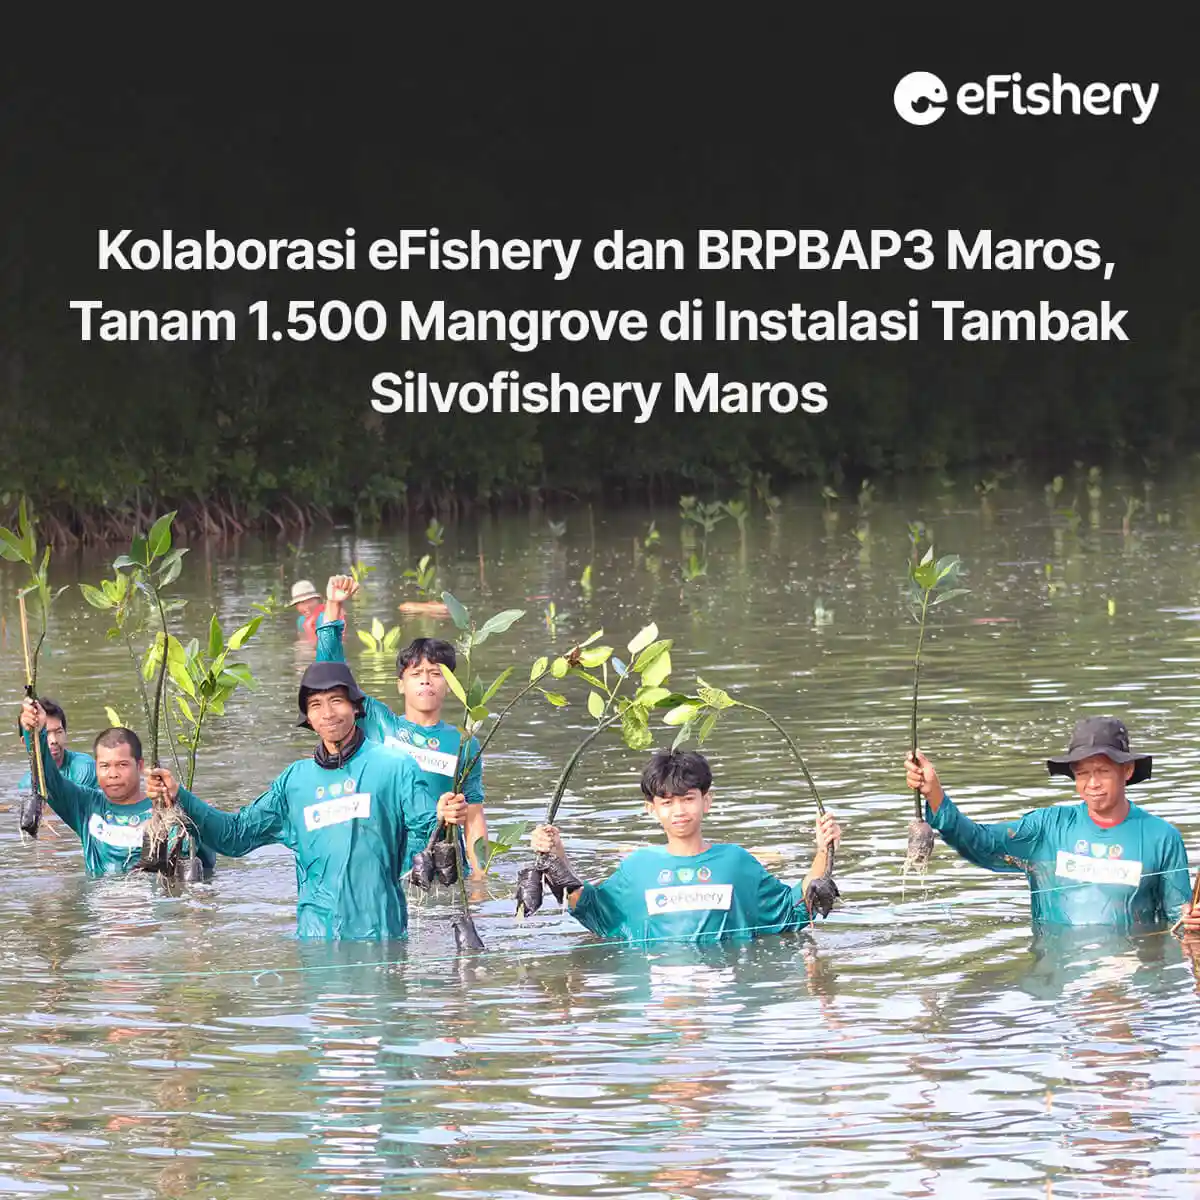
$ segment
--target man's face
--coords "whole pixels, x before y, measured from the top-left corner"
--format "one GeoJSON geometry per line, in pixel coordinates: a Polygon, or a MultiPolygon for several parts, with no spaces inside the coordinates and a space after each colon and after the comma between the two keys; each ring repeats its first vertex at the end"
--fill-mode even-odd
{"type": "Polygon", "coordinates": [[[1093,810],[1102,813],[1120,806],[1125,797],[1125,782],[1133,775],[1134,763],[1117,764],[1105,755],[1095,755],[1074,764],[1074,776],[1077,793],[1093,810]]]}
{"type": "Polygon", "coordinates": [[[66,745],[66,732],[60,718],[48,715],[45,728],[48,743],[56,765],[61,768],[65,759],[66,745]]]}
{"type": "Polygon", "coordinates": [[[306,714],[311,725],[326,745],[338,745],[350,736],[355,724],[356,716],[354,706],[345,687],[339,687],[327,691],[310,693],[306,705],[306,714]]]}
{"type": "Polygon", "coordinates": [[[407,667],[398,681],[398,689],[404,700],[406,709],[424,714],[439,714],[443,705],[449,686],[440,664],[423,660],[407,667]]]}
{"type": "Polygon", "coordinates": [[[317,598],[310,598],[299,602],[294,606],[300,615],[307,617],[320,608],[322,602],[317,598]]]}
{"type": "Polygon", "coordinates": [[[142,760],[135,758],[129,743],[121,743],[114,747],[103,746],[96,748],[96,768],[98,784],[109,800],[115,803],[133,803],[141,799],[142,788],[141,783],[142,760]]]}
{"type": "Polygon", "coordinates": [[[683,839],[693,837],[699,832],[703,818],[709,811],[711,803],[711,791],[702,792],[695,787],[680,795],[654,797],[648,806],[668,836],[683,839]]]}

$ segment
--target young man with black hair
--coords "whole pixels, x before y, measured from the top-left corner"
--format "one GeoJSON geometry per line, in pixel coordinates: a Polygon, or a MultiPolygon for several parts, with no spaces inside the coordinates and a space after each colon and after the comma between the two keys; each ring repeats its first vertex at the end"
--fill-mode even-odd
{"type": "Polygon", "coordinates": [[[827,846],[839,844],[842,830],[828,812],[817,821],[817,849],[809,874],[797,885],[788,885],[770,873],[746,849],[734,844],[712,843],[703,837],[702,823],[711,806],[712,772],[705,757],[694,751],[658,751],[651,759],[640,781],[646,808],[666,833],[666,846],[641,847],[622,862],[617,871],[599,886],[582,882],[571,868],[557,828],[541,825],[532,833],[533,850],[549,856],[545,878],[565,894],[572,916],[595,934],[643,945],[664,941],[707,942],[801,929],[812,921],[804,900],[809,880],[825,871],[827,846]]]}
{"type": "MultiPolygon", "coordinates": [[[[64,709],[54,701],[47,698],[40,698],[39,703],[46,719],[44,726],[49,749],[60,774],[70,781],[89,787],[97,787],[96,765],[94,758],[82,752],[69,750],[67,746],[67,719],[64,709]]],[[[18,785],[18,790],[27,791],[33,789],[32,769],[22,777],[18,785]]],[[[27,748],[30,739],[26,736],[27,748]]]]}
{"type": "MultiPolygon", "coordinates": [[[[457,669],[456,653],[452,644],[438,639],[420,638],[410,643],[397,657],[397,688],[405,703],[402,717],[376,698],[366,697],[364,713],[358,724],[369,739],[406,753],[421,770],[434,796],[453,789],[453,778],[461,737],[457,728],[440,717],[449,688],[440,666],[457,669]]],[[[316,662],[344,662],[344,603],[358,591],[358,584],[351,576],[341,575],[328,579],[324,617],[317,631],[316,662]]],[[[461,788],[468,806],[461,837],[467,861],[472,871],[481,869],[474,850],[477,839],[489,836],[484,807],[483,768],[478,741],[472,737],[464,754],[467,763],[474,763],[461,788]]]]}
{"type": "MultiPolygon", "coordinates": [[[[113,726],[96,736],[93,746],[97,786],[89,786],[72,781],[60,772],[47,735],[47,713],[41,702],[24,699],[19,722],[23,730],[41,738],[48,805],[81,839],[87,873],[92,876],[128,873],[140,864],[145,823],[151,815],[152,804],[143,782],[144,761],[140,739],[132,730],[113,726]]],[[[195,852],[206,874],[215,866],[215,854],[201,841],[195,852]]],[[[191,856],[190,840],[185,838],[181,853],[183,859],[191,856]]]]}
{"type": "Polygon", "coordinates": [[[298,689],[299,725],[314,731],[319,739],[312,755],[289,765],[256,800],[232,813],[216,810],[179,785],[168,768],[150,772],[150,795],[173,799],[195,825],[203,842],[223,854],[240,857],[268,844],[282,844],[295,854],[297,887],[297,937],[308,939],[402,939],[407,933],[407,904],[400,881],[439,820],[458,825],[466,806],[461,794],[429,798],[426,783],[414,762],[367,739],[358,724],[366,700],[345,663],[319,662],[307,667],[298,689]]]}

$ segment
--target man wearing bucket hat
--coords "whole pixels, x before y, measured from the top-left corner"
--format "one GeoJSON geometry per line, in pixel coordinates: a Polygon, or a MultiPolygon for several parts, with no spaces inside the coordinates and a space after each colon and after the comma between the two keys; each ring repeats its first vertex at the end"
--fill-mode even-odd
{"type": "Polygon", "coordinates": [[[461,794],[433,797],[413,761],[369,740],[355,724],[366,700],[345,663],[313,663],[304,673],[299,689],[300,726],[315,730],[319,738],[313,756],[290,764],[255,801],[229,814],[213,808],[179,785],[168,768],[152,772],[148,792],[173,798],[194,823],[203,842],[221,854],[239,858],[267,844],[284,844],[296,856],[298,937],[322,939],[387,939],[404,937],[407,931],[407,905],[399,880],[410,870],[413,855],[425,846],[438,820],[459,825],[467,807],[461,794]]]}
{"type": "Polygon", "coordinates": [[[1092,717],[1077,721],[1066,754],[1046,759],[1050,775],[1072,777],[1082,804],[1051,806],[1029,812],[1018,820],[984,824],[968,819],[945,792],[931,761],[919,751],[905,759],[907,786],[920,792],[926,802],[926,819],[948,845],[971,863],[993,871],[1026,874],[1031,892],[1031,915],[1034,923],[1131,927],[1181,919],[1188,932],[1200,932],[1200,914],[1190,916],[1191,891],[1186,850],[1178,829],[1127,800],[1126,788],[1151,777],[1152,755],[1132,752],[1127,727],[1115,717],[1092,717]]]}
{"type": "Polygon", "coordinates": [[[291,604],[298,612],[296,620],[297,631],[303,634],[311,640],[315,640],[317,624],[324,610],[321,595],[310,580],[304,579],[293,584],[291,592],[291,604]]]}

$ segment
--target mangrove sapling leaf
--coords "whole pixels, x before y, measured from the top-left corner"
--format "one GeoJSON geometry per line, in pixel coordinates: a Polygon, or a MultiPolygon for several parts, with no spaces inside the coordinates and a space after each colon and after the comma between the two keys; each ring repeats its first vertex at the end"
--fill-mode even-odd
{"type": "MultiPolygon", "coordinates": [[[[663,702],[670,706],[662,719],[665,725],[680,727],[671,749],[676,749],[694,735],[701,745],[712,733],[721,714],[733,708],[741,708],[764,719],[782,738],[800,769],[811,794],[818,817],[825,816],[825,808],[811,773],[795,742],[779,722],[762,708],[733,698],[725,690],[708,685],[703,679],[697,678],[697,694],[678,703],[675,695],[668,696],[663,702]]],[[[810,915],[826,917],[841,893],[833,877],[835,858],[834,847],[826,848],[825,870],[810,881],[805,894],[805,903],[810,915]]]]}
{"type": "MultiPolygon", "coordinates": [[[[919,628],[914,664],[910,748],[914,758],[918,750],[918,711],[921,658],[929,609],[959,596],[968,594],[968,589],[957,586],[963,571],[961,559],[953,555],[934,560],[934,549],[931,544],[917,564],[909,563],[907,567],[912,614],[919,628]]],[[[924,820],[923,803],[919,789],[913,789],[914,818],[909,822],[907,850],[902,872],[903,880],[911,870],[924,875],[936,843],[933,828],[924,820]]]]}

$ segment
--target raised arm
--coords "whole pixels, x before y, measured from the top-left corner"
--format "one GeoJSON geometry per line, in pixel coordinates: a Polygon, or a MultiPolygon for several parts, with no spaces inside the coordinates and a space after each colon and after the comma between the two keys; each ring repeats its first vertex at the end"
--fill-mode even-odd
{"type": "Polygon", "coordinates": [[[31,737],[36,735],[39,740],[47,794],[46,799],[52,809],[77,835],[81,836],[93,809],[97,789],[85,787],[72,781],[60,772],[50,750],[45,729],[45,715],[37,703],[27,698],[23,702],[20,722],[27,751],[32,748],[31,737]]]}
{"type": "Polygon", "coordinates": [[[334,575],[327,582],[326,601],[321,621],[317,628],[317,647],[315,661],[345,662],[343,641],[345,625],[344,618],[344,604],[358,592],[359,584],[349,575],[334,575]]]}

